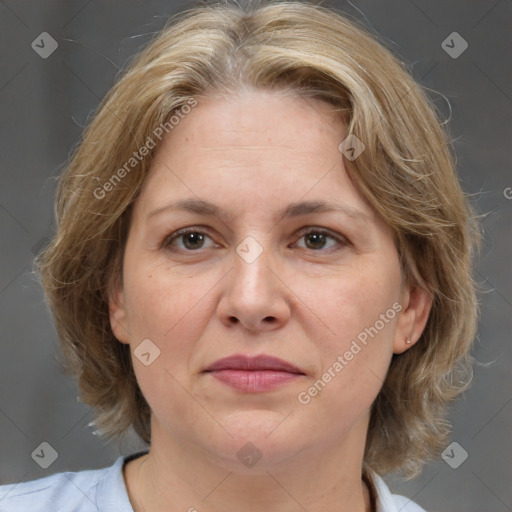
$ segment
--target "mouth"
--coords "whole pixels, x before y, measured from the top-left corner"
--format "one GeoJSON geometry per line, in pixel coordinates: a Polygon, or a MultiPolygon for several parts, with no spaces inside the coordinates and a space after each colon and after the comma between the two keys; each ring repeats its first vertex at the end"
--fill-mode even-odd
{"type": "Polygon", "coordinates": [[[304,374],[291,373],[286,371],[266,370],[237,370],[228,369],[224,370],[215,370],[205,373],[210,375],[216,380],[238,391],[246,393],[260,393],[274,390],[286,384],[301,378],[304,374]]]}
{"type": "Polygon", "coordinates": [[[275,389],[306,375],[299,367],[273,356],[261,355],[254,357],[249,357],[242,354],[236,354],[232,356],[218,360],[207,368],[204,373],[209,374],[217,380],[239,391],[246,393],[256,393],[267,392],[275,389]]]}
{"type": "Polygon", "coordinates": [[[203,371],[208,372],[227,370],[236,371],[243,371],[247,372],[254,371],[260,372],[265,371],[284,372],[292,374],[305,375],[303,371],[295,365],[276,357],[264,354],[256,356],[247,356],[243,354],[236,354],[220,359],[208,367],[203,371]]]}

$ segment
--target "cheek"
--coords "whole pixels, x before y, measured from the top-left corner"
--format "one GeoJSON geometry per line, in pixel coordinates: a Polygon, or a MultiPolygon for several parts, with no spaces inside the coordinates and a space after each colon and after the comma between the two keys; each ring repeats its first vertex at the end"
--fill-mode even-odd
{"type": "Polygon", "coordinates": [[[356,271],[323,280],[316,280],[315,292],[309,295],[308,303],[322,322],[316,321],[309,332],[310,338],[316,345],[315,349],[320,353],[322,364],[322,373],[318,375],[318,402],[327,401],[336,403],[335,408],[347,407],[364,409],[369,406],[377,394],[384,380],[392,357],[394,333],[398,313],[393,307],[399,296],[399,272],[381,269],[377,265],[363,269],[351,269],[356,271]]]}
{"type": "Polygon", "coordinates": [[[129,304],[129,315],[134,334],[145,336],[152,335],[159,339],[164,339],[180,328],[180,324],[194,315],[194,310],[206,288],[198,287],[196,282],[185,278],[176,278],[172,269],[157,268],[139,269],[129,277],[126,285],[127,295],[130,299],[129,304]]]}
{"type": "MultiPolygon", "coordinates": [[[[201,276],[176,276],[176,270],[162,265],[147,269],[139,269],[128,276],[125,285],[129,299],[128,312],[132,352],[142,340],[149,339],[157,346],[160,352],[156,363],[177,377],[184,376],[194,370],[190,366],[191,358],[197,343],[214,313],[212,303],[208,300],[209,294],[219,280],[218,276],[207,273],[201,276]]],[[[142,365],[135,360],[134,365],[137,373],[142,365]]]]}
{"type": "Polygon", "coordinates": [[[177,279],[168,268],[166,271],[153,268],[150,272],[137,271],[126,280],[125,287],[130,298],[129,305],[129,318],[132,358],[136,378],[142,392],[153,411],[162,411],[170,408],[179,415],[200,414],[200,411],[190,411],[190,397],[181,384],[186,382],[192,371],[190,364],[196,343],[204,329],[205,324],[212,313],[206,310],[208,304],[205,295],[211,286],[199,286],[187,278],[177,279]],[[157,348],[150,346],[149,351],[159,355],[147,366],[137,355],[138,347],[142,347],[141,342],[149,339],[157,348]]]}
{"type": "Polygon", "coordinates": [[[395,315],[392,306],[399,297],[400,275],[395,268],[384,268],[376,264],[347,268],[337,274],[315,279],[313,283],[307,280],[303,281],[301,295],[307,298],[305,302],[318,319],[315,327],[321,326],[321,331],[317,330],[322,339],[330,339],[329,344],[336,344],[336,340],[341,348],[356,337],[367,328],[373,326],[380,316],[391,310],[386,318],[385,327],[378,323],[379,330],[386,331],[391,331],[395,315]]]}

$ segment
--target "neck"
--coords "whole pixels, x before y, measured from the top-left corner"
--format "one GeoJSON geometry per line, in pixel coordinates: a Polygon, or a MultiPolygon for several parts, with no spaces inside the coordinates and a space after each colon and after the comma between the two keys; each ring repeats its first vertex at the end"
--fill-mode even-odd
{"type": "Polygon", "coordinates": [[[353,450],[360,440],[349,435],[342,447],[323,447],[325,451],[319,450],[319,446],[303,449],[293,456],[266,460],[264,456],[251,468],[242,467],[239,461],[215,458],[211,452],[206,452],[196,445],[184,443],[169,443],[169,438],[160,437],[159,428],[152,430],[152,447],[149,453],[127,464],[125,475],[129,497],[135,512],[156,512],[174,510],[209,512],[240,510],[248,512],[265,512],[269,510],[291,511],[306,510],[310,512],[372,512],[372,497],[361,475],[362,451],[353,450]]]}

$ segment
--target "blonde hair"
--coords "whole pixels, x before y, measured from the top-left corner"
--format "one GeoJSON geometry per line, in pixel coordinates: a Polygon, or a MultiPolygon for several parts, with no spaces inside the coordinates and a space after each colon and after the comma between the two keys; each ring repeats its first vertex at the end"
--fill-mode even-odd
{"type": "Polygon", "coordinates": [[[77,376],[81,400],[93,407],[99,433],[112,439],[132,426],[141,439],[150,444],[150,409],[136,382],[128,345],[118,342],[111,331],[108,308],[109,292],[122,283],[122,261],[132,206],[146,178],[155,149],[148,144],[161,127],[172,133],[171,117],[202,98],[231,94],[244,87],[277,91],[324,100],[335,106],[349,133],[358,137],[366,147],[358,158],[345,164],[353,182],[393,231],[405,279],[428,291],[434,299],[430,317],[419,341],[404,353],[394,355],[383,387],[372,406],[363,465],[383,474],[397,470],[407,477],[418,475],[423,463],[438,456],[451,430],[446,417],[447,404],[468,387],[472,377],[472,347],[478,315],[475,283],[472,277],[472,261],[480,236],[473,211],[459,184],[448,137],[432,104],[401,62],[374,37],[356,23],[326,7],[302,1],[268,2],[243,6],[231,3],[205,5],[177,14],[134,61],[103,100],[59,181],[56,199],[57,234],[35,262],[54,315],[61,344],[63,371],[77,376]],[[146,145],[146,156],[130,161],[146,145]]]}

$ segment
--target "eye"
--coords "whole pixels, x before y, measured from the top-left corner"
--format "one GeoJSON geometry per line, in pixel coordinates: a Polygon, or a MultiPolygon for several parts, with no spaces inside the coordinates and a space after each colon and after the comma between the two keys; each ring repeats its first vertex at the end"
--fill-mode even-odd
{"type": "MultiPolygon", "coordinates": [[[[334,236],[330,232],[323,229],[315,228],[310,228],[306,231],[302,231],[299,233],[300,237],[299,240],[304,238],[306,247],[306,249],[310,249],[314,251],[318,251],[324,249],[328,239],[335,241],[334,246],[337,244],[343,246],[348,246],[348,241],[342,237],[334,236]]],[[[326,249],[331,249],[334,245],[332,245],[326,249]]]]}
{"type": "MultiPolygon", "coordinates": [[[[186,252],[192,252],[209,247],[204,245],[207,239],[212,240],[210,236],[196,227],[191,227],[179,230],[173,233],[166,238],[162,245],[171,250],[180,250],[186,252]]],[[[346,246],[350,243],[344,237],[336,236],[324,229],[316,228],[307,228],[299,232],[299,240],[304,239],[306,244],[302,248],[308,249],[318,252],[325,249],[331,249],[337,245],[342,246],[346,246]],[[326,247],[328,240],[332,240],[330,247],[326,247]]],[[[216,245],[213,243],[210,248],[216,245]]]]}
{"type": "Polygon", "coordinates": [[[204,248],[205,241],[208,237],[211,241],[211,237],[204,232],[193,227],[191,228],[185,228],[173,233],[165,239],[163,245],[168,248],[173,249],[177,249],[189,252],[204,248]],[[184,245],[176,247],[175,241],[179,241],[181,239],[184,245]]]}

